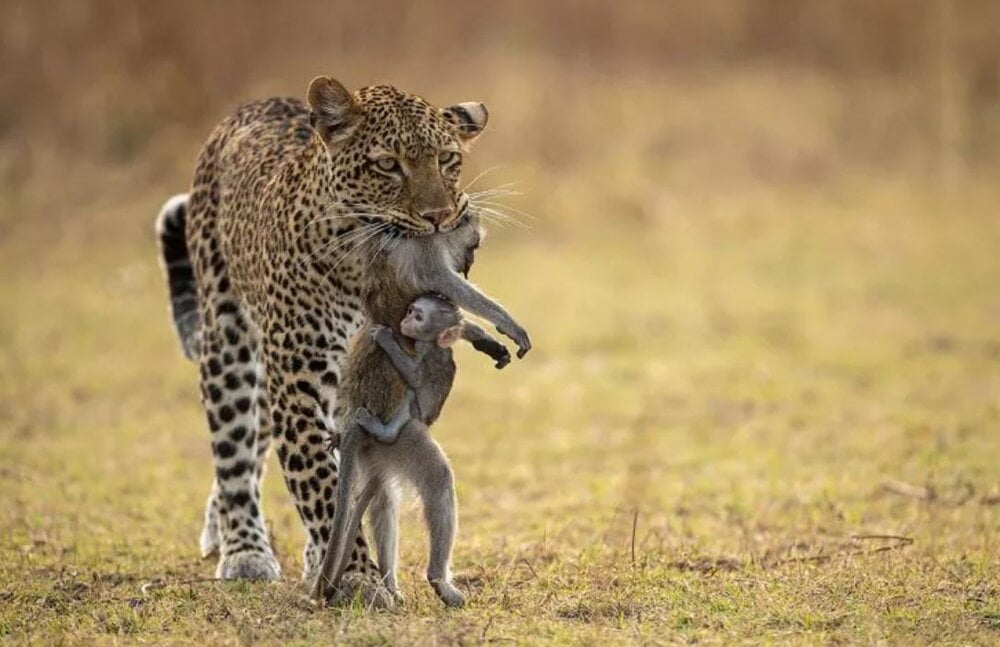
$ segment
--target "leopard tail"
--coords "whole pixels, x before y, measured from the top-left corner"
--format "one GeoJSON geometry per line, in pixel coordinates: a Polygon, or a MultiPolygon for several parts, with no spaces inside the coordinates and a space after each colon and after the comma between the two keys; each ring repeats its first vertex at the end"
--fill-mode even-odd
{"type": "Polygon", "coordinates": [[[172,197],[164,203],[156,220],[156,232],[160,253],[160,261],[166,276],[169,292],[171,314],[185,356],[190,359],[196,359],[199,354],[200,321],[197,302],[196,284],[186,239],[185,226],[189,198],[188,194],[179,194],[172,197]]]}

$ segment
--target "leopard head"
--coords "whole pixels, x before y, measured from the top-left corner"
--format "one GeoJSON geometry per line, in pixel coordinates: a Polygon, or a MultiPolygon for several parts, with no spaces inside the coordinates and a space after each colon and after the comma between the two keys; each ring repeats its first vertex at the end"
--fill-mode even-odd
{"type": "Polygon", "coordinates": [[[469,199],[459,186],[463,155],[486,126],[488,113],[483,103],[469,102],[439,109],[422,98],[386,85],[369,86],[352,93],[333,78],[322,76],[311,81],[308,94],[312,125],[328,151],[332,182],[331,190],[338,211],[368,224],[380,223],[384,232],[404,236],[418,236],[450,231],[467,220],[469,199]]]}

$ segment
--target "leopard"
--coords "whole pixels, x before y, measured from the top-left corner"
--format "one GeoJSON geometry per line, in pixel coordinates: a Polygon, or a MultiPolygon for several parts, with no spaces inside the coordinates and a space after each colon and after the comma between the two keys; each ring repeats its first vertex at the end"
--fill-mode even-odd
{"type": "MultiPolygon", "coordinates": [[[[351,91],[331,76],[318,76],[309,84],[305,99],[276,97],[243,104],[213,130],[198,155],[190,190],[166,201],[157,218],[156,231],[170,298],[170,308],[183,353],[198,365],[200,394],[210,435],[214,468],[199,545],[203,558],[217,557],[216,577],[225,580],[279,580],[282,573],[262,511],[261,483],[272,444],[305,533],[302,578],[307,583],[315,577],[331,534],[338,474],[335,419],[336,396],[348,347],[364,320],[363,308],[372,253],[395,241],[414,237],[443,236],[469,225],[476,214],[472,198],[459,184],[464,158],[486,126],[489,114],[483,102],[470,101],[439,108],[422,97],[382,83],[351,91]]],[[[382,585],[363,534],[355,536],[344,580],[374,604],[390,607],[394,602],[382,585]]]]}

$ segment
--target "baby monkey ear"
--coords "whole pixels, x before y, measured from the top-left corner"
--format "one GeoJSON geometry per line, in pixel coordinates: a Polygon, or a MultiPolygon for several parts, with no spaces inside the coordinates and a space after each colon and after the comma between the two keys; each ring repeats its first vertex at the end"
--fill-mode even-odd
{"type": "Polygon", "coordinates": [[[445,329],[438,335],[437,344],[440,348],[446,348],[450,347],[460,339],[462,334],[462,328],[461,324],[458,324],[445,329]]]}
{"type": "Polygon", "coordinates": [[[484,104],[480,102],[464,102],[442,109],[441,114],[454,128],[463,146],[467,146],[481,134],[487,125],[489,114],[484,104]]]}
{"type": "Polygon", "coordinates": [[[351,94],[341,83],[330,77],[318,76],[312,80],[309,86],[307,97],[311,109],[310,122],[328,147],[334,147],[349,140],[359,124],[364,114],[351,94]]]}

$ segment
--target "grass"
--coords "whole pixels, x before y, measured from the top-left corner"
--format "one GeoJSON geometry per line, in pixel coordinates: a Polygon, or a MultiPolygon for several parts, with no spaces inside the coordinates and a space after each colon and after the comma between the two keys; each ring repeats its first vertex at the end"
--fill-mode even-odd
{"type": "Polygon", "coordinates": [[[264,498],[286,580],[276,585],[207,582],[215,564],[198,559],[196,541],[210,474],[210,454],[196,396],[196,370],[181,359],[170,329],[148,226],[159,195],[119,207],[134,214],[61,221],[54,231],[27,220],[9,225],[0,253],[0,639],[10,643],[339,644],[823,643],[994,644],[1000,639],[1000,406],[999,267],[1000,226],[987,182],[947,201],[920,187],[864,181],[810,193],[791,189],[678,202],[654,221],[609,223],[592,214],[573,228],[540,222],[534,231],[500,230],[480,256],[474,278],[507,302],[534,335],[536,351],[500,374],[464,350],[456,389],[435,432],[455,463],[462,523],[454,562],[472,602],[461,612],[444,611],[422,580],[424,540],[416,509],[405,512],[401,583],[409,599],[403,610],[375,613],[356,608],[315,611],[305,602],[298,582],[302,533],[274,464],[264,498]]]}
{"type": "Polygon", "coordinates": [[[0,116],[0,643],[25,644],[740,644],[995,644],[1000,642],[1000,192],[996,187],[1000,116],[996,78],[997,21],[987,3],[795,2],[465,3],[452,0],[372,11],[362,3],[305,0],[251,7],[239,2],[87,3],[0,3],[1,88],[10,96],[0,116]],[[500,163],[475,189],[519,179],[534,229],[494,229],[472,276],[508,305],[533,334],[533,353],[500,373],[466,350],[456,388],[435,431],[457,470],[462,524],[454,562],[471,605],[459,612],[444,611],[423,582],[425,542],[417,509],[407,508],[403,529],[404,609],[377,614],[358,608],[314,610],[300,589],[302,530],[274,464],[264,498],[286,580],[274,585],[211,582],[215,564],[198,559],[196,542],[212,464],[192,365],[182,359],[171,329],[151,231],[161,201],[187,184],[196,150],[218,118],[247,97],[303,93],[309,77],[331,73],[350,86],[385,80],[443,103],[483,99],[493,115],[467,175],[500,163]]]}

